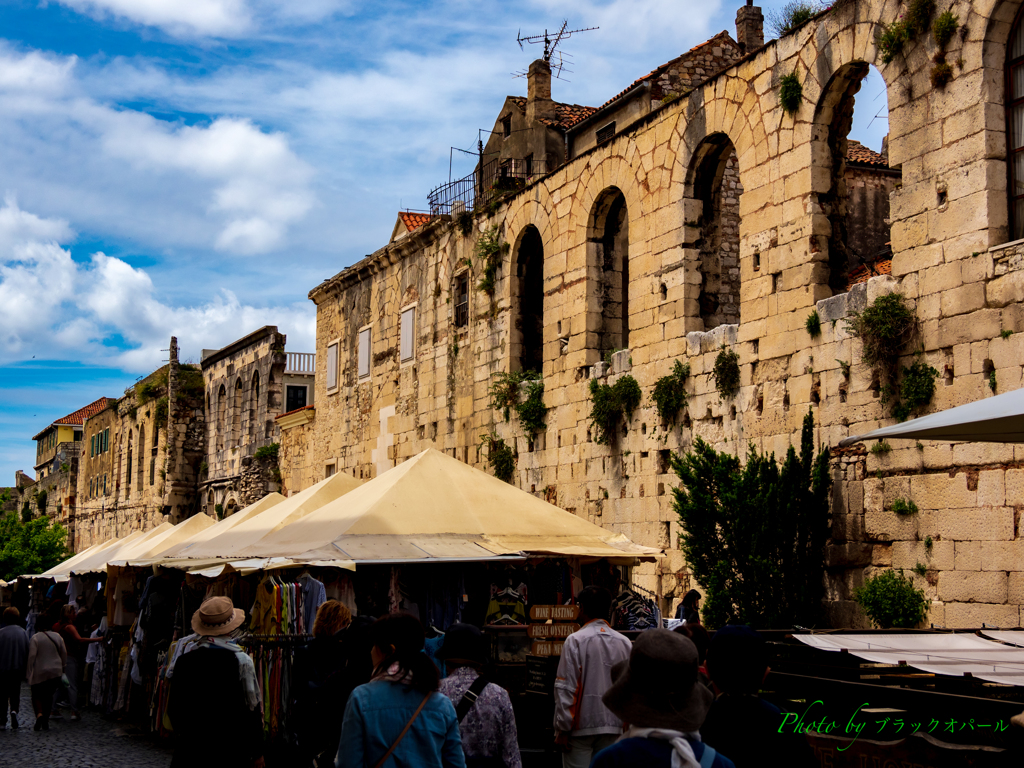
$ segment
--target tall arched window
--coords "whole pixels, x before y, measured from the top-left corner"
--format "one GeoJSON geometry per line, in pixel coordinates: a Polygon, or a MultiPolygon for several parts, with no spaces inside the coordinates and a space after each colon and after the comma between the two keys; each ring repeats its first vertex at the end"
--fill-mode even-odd
{"type": "Polygon", "coordinates": [[[138,481],[138,488],[142,490],[144,482],[145,456],[145,425],[139,425],[138,446],[137,467],[138,481]]]}
{"type": "Polygon", "coordinates": [[[228,406],[226,390],[225,386],[222,384],[219,389],[217,399],[217,416],[215,429],[217,434],[217,450],[221,451],[225,449],[226,445],[225,435],[229,429],[228,416],[228,406]]]}
{"type": "Polygon", "coordinates": [[[542,240],[539,232],[535,226],[529,225],[522,234],[515,258],[516,267],[517,291],[513,298],[517,305],[513,343],[518,345],[518,351],[513,346],[513,360],[517,355],[520,370],[542,372],[543,367],[544,286],[543,263],[544,257],[542,240]]]}
{"type": "Polygon", "coordinates": [[[243,404],[243,386],[240,378],[236,380],[234,398],[231,410],[231,446],[236,447],[240,445],[242,436],[241,427],[241,419],[243,404]]]}
{"type": "Polygon", "coordinates": [[[248,438],[253,441],[256,437],[256,425],[258,416],[260,387],[259,376],[258,371],[253,374],[251,385],[248,419],[248,438]]]}
{"type": "MultiPolygon", "coordinates": [[[[597,303],[590,308],[599,316],[596,348],[601,356],[610,351],[629,347],[629,220],[625,197],[618,188],[611,187],[601,192],[591,216],[588,238],[596,256],[594,290],[591,296],[597,303]]],[[[588,339],[588,348],[595,348],[588,339]]]]}
{"type": "Polygon", "coordinates": [[[1015,18],[1007,49],[1006,86],[1008,173],[1010,219],[1011,225],[1011,240],[1024,239],[1024,6],[1015,18]]]}

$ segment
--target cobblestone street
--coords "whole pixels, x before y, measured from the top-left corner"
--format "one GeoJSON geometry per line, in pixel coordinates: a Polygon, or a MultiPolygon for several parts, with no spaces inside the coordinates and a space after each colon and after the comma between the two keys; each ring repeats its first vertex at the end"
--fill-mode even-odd
{"type": "Polygon", "coordinates": [[[51,720],[49,732],[33,732],[34,717],[27,685],[23,685],[19,720],[21,727],[16,731],[7,730],[0,732],[0,766],[7,768],[168,768],[172,751],[156,745],[143,735],[135,733],[135,729],[122,723],[107,721],[94,711],[84,711],[81,722],[70,722],[67,718],[51,720]]]}

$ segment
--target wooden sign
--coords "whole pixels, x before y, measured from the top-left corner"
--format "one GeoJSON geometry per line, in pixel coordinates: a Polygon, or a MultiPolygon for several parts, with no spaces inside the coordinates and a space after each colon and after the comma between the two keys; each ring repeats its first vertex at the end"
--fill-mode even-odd
{"type": "Polygon", "coordinates": [[[549,620],[560,621],[575,621],[579,615],[579,606],[551,605],[533,605],[530,609],[530,618],[535,621],[545,621],[549,620]]]}
{"type": "Polygon", "coordinates": [[[532,645],[531,653],[536,656],[560,656],[565,641],[555,641],[535,640],[532,645]]]}
{"type": "Polygon", "coordinates": [[[528,626],[528,636],[533,639],[554,638],[565,638],[580,628],[578,624],[574,623],[567,623],[563,624],[533,624],[528,626]]]}

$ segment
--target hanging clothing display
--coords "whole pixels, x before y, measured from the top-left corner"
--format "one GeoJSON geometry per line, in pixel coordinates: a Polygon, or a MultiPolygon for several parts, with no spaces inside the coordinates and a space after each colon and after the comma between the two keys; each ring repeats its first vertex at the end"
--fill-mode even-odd
{"type": "Polygon", "coordinates": [[[301,594],[303,627],[306,632],[311,632],[319,607],[327,600],[326,591],[324,584],[307,573],[303,573],[298,580],[301,587],[301,594]]]}
{"type": "Polygon", "coordinates": [[[612,607],[613,629],[641,630],[662,627],[661,613],[653,599],[642,596],[632,589],[626,589],[615,600],[612,607]]]}
{"type": "Polygon", "coordinates": [[[509,587],[495,593],[488,605],[485,620],[486,624],[525,624],[527,619],[526,606],[523,598],[518,591],[509,587]]]}

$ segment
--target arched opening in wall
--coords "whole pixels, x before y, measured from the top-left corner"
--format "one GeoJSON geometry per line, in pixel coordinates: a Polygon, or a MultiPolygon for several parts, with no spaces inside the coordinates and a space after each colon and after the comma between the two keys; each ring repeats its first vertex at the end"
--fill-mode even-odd
{"type": "Polygon", "coordinates": [[[587,349],[596,349],[600,354],[629,347],[629,258],[629,221],[625,197],[617,187],[609,187],[599,195],[592,211],[588,231],[588,248],[593,254],[593,259],[588,259],[588,284],[593,287],[589,292],[587,327],[588,331],[587,349]]]}
{"type": "Polygon", "coordinates": [[[543,263],[544,257],[542,240],[538,229],[530,224],[522,232],[515,254],[516,291],[512,297],[516,307],[514,327],[512,355],[520,370],[542,372],[543,368],[544,286],[543,263]]]}
{"type": "Polygon", "coordinates": [[[842,293],[875,275],[890,272],[891,255],[889,195],[901,184],[901,170],[888,165],[888,104],[886,84],[877,69],[863,61],[847,63],[832,76],[817,107],[812,136],[812,183],[821,211],[829,220],[831,235],[817,235],[812,249],[827,267],[827,284],[833,294],[842,293]],[[862,104],[855,110],[858,99],[862,104]]]}
{"type": "MultiPolygon", "coordinates": [[[[128,433],[128,444],[126,454],[126,464],[125,475],[126,495],[130,490],[132,481],[133,465],[133,449],[134,445],[133,440],[133,432],[129,426],[128,433]]],[[[120,463],[119,465],[119,474],[120,472],[120,463]]]]}
{"type": "Polygon", "coordinates": [[[239,377],[236,381],[233,402],[231,408],[231,447],[237,447],[240,445],[242,436],[241,427],[241,420],[243,404],[243,387],[241,379],[239,377]]]}
{"type": "Polygon", "coordinates": [[[226,447],[225,435],[228,428],[228,405],[226,391],[226,387],[222,384],[219,389],[217,399],[217,414],[215,427],[216,435],[216,445],[218,451],[222,451],[226,447]]]}
{"type": "Polygon", "coordinates": [[[236,500],[234,498],[230,498],[226,503],[223,508],[223,517],[229,517],[237,511],[238,507],[236,500]]]}
{"type": "Polygon", "coordinates": [[[256,436],[257,417],[259,406],[259,394],[260,390],[259,373],[254,372],[250,390],[248,421],[248,435],[250,440],[254,440],[256,436]]]}
{"type": "Polygon", "coordinates": [[[710,330],[724,324],[738,324],[740,319],[740,214],[739,201],[743,190],[740,182],[736,149],[726,134],[713,134],[703,141],[693,158],[692,198],[700,202],[700,215],[697,221],[698,239],[692,246],[698,251],[698,267],[701,277],[701,285],[697,303],[704,330],[710,330]]]}
{"type": "Polygon", "coordinates": [[[145,426],[140,424],[138,435],[138,446],[137,469],[138,488],[141,490],[144,484],[145,470],[145,449],[146,444],[145,437],[145,426]]]}
{"type": "Polygon", "coordinates": [[[1006,74],[1005,91],[1007,124],[1006,139],[1007,145],[1010,242],[1024,238],[1024,4],[1016,13],[1006,50],[1006,74]]]}

